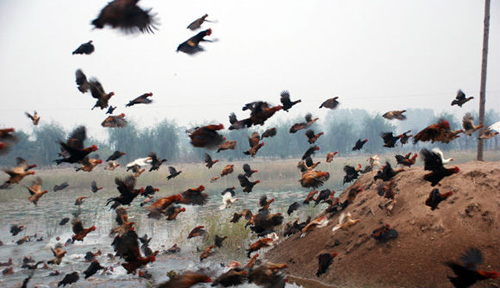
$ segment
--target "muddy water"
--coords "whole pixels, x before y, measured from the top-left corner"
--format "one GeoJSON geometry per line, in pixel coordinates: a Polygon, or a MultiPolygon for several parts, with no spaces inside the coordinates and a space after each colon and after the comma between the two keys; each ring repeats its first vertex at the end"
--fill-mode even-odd
{"type": "MultiPolygon", "coordinates": [[[[60,265],[49,265],[49,269],[38,269],[27,287],[57,287],[57,283],[62,280],[65,274],[75,271],[79,272],[81,278],[73,287],[150,287],[149,283],[135,275],[127,275],[118,258],[110,259],[106,254],[114,252],[111,243],[114,239],[108,234],[114,225],[115,212],[104,206],[106,199],[111,196],[116,196],[116,191],[93,194],[91,192],[71,189],[46,194],[36,207],[27,200],[28,192],[19,186],[12,189],[8,193],[19,193],[27,197],[0,202],[0,239],[4,245],[0,247],[0,262],[7,262],[9,258],[13,259],[14,274],[0,276],[0,287],[19,287],[24,279],[29,275],[29,271],[21,268],[23,256],[31,257],[37,261],[47,261],[53,258],[50,248],[59,242],[63,243],[72,236],[71,223],[61,226],[57,224],[63,217],[70,217],[80,209],[73,204],[76,198],[83,195],[89,196],[81,207],[80,216],[85,227],[94,225],[98,228],[89,234],[83,242],[78,242],[64,247],[68,252],[60,265]],[[87,251],[95,252],[101,249],[102,255],[97,257],[103,267],[113,267],[114,271],[100,272],[84,281],[82,272],[90,265],[83,258],[87,251]],[[40,241],[33,240],[20,245],[15,242],[24,236],[36,234],[44,239],[40,241]],[[11,224],[23,225],[27,228],[16,236],[12,236],[9,231],[11,224]],[[48,276],[56,270],[60,272],[60,276],[48,276]]],[[[197,225],[203,225],[210,219],[218,225],[235,225],[228,222],[234,212],[247,208],[255,211],[260,196],[264,194],[274,197],[276,201],[271,208],[273,213],[282,212],[285,216],[285,222],[299,216],[303,219],[314,211],[302,211],[289,217],[285,212],[289,204],[306,196],[306,191],[285,191],[281,192],[255,191],[249,194],[241,192],[237,197],[241,198],[229,210],[219,211],[218,207],[221,203],[220,191],[208,191],[211,196],[208,204],[201,207],[186,206],[187,211],[180,214],[177,221],[168,221],[148,219],[144,208],[139,206],[141,199],[135,199],[129,211],[129,215],[136,224],[136,230],[140,237],[146,233],[153,238],[150,244],[152,250],[162,251],[176,243],[182,249],[180,253],[173,255],[160,253],[156,261],[143,269],[152,274],[157,283],[168,280],[166,273],[172,270],[179,272],[186,270],[202,270],[215,278],[222,273],[225,265],[234,259],[243,263],[247,262],[244,249],[257,238],[251,234],[239,245],[231,250],[223,247],[209,258],[200,263],[197,248],[202,249],[208,240],[201,237],[186,239],[190,230],[197,225]]],[[[307,283],[301,285],[290,282],[286,287],[310,287],[307,283]]],[[[256,287],[253,283],[239,287],[256,287]]]]}

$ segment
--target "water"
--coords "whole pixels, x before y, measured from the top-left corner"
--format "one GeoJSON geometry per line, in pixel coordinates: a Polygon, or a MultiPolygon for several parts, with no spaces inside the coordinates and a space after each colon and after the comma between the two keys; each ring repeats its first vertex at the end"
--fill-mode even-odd
{"type": "MultiPolygon", "coordinates": [[[[0,276],[0,287],[18,287],[30,272],[21,268],[23,257],[31,257],[37,261],[47,261],[53,259],[51,250],[58,242],[63,243],[72,236],[71,221],[62,227],[57,224],[64,217],[73,218],[72,214],[80,209],[73,203],[78,196],[89,196],[81,207],[81,217],[84,227],[96,226],[97,230],[89,233],[83,242],[78,242],[64,247],[67,253],[60,265],[49,265],[48,269],[37,269],[28,287],[56,287],[66,274],[76,271],[80,273],[80,279],[73,287],[143,287],[150,286],[136,275],[126,274],[126,270],[118,263],[122,260],[117,257],[110,259],[106,254],[114,252],[111,243],[114,239],[108,234],[115,225],[115,212],[104,206],[107,198],[117,194],[117,190],[94,194],[89,191],[69,188],[58,192],[51,191],[40,200],[39,205],[35,206],[27,200],[28,192],[21,186],[15,186],[7,193],[17,193],[14,198],[0,203],[0,239],[4,245],[0,247],[0,262],[7,262],[9,258],[13,259],[14,274],[0,276]],[[113,267],[115,272],[101,271],[84,281],[82,272],[91,264],[83,260],[87,251],[96,252],[102,250],[102,255],[96,257],[103,267],[113,267]],[[16,241],[27,235],[35,235],[43,237],[42,241],[33,240],[17,246],[16,241]],[[16,236],[11,236],[9,229],[12,224],[23,225],[27,228],[16,236]],[[47,276],[56,270],[62,274],[56,276],[47,276]]],[[[312,214],[311,207],[289,217],[285,212],[289,204],[305,197],[306,191],[288,191],[278,192],[262,191],[256,190],[249,194],[241,192],[236,196],[240,198],[231,208],[220,212],[221,198],[220,191],[210,191],[209,203],[204,206],[185,206],[187,210],[179,215],[176,221],[155,220],[147,218],[145,208],[138,206],[143,197],[136,198],[129,210],[129,216],[136,224],[136,230],[139,236],[146,234],[153,238],[150,244],[151,249],[163,251],[176,243],[182,250],[179,254],[170,255],[160,252],[155,262],[142,269],[152,274],[157,283],[168,280],[166,272],[173,270],[179,273],[185,270],[203,270],[215,278],[223,272],[223,265],[235,260],[244,264],[248,261],[244,250],[257,238],[252,234],[245,235],[236,243],[230,238],[226,240],[228,245],[216,250],[212,256],[200,263],[197,248],[202,249],[212,243],[215,233],[241,231],[242,220],[237,224],[228,223],[233,213],[241,211],[245,208],[256,210],[260,196],[265,194],[276,199],[271,208],[271,213],[282,212],[286,221],[312,214]],[[205,225],[210,236],[187,239],[187,235],[196,225],[205,225]]],[[[251,283],[239,287],[257,287],[251,283]]],[[[287,284],[287,287],[302,287],[295,284],[287,284]]],[[[198,287],[210,286],[201,283],[198,287]]]]}

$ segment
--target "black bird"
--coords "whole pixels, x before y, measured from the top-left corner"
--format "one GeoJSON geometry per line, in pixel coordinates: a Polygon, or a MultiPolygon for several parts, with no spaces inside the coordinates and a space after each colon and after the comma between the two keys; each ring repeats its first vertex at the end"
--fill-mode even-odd
{"type": "Polygon", "coordinates": [[[361,150],[363,146],[367,141],[368,143],[368,139],[363,140],[359,139],[358,139],[355,145],[352,149],[352,151],[359,150],[361,150]]]}
{"type": "Polygon", "coordinates": [[[114,110],[118,107],[116,106],[111,106],[111,104],[108,108],[108,109],[105,114],[113,114],[114,110]]]}
{"type": "Polygon", "coordinates": [[[203,47],[199,45],[199,42],[205,41],[206,42],[213,42],[210,40],[204,39],[205,36],[209,36],[213,33],[211,29],[207,29],[207,30],[202,31],[187,40],[179,45],[177,48],[177,52],[181,51],[182,52],[192,55],[205,50],[204,49],[203,47]]]}
{"type": "Polygon", "coordinates": [[[327,199],[331,196],[332,192],[329,188],[322,190],[318,195],[315,200],[315,206],[317,206],[320,202],[325,200],[327,199]]]}
{"type": "Polygon", "coordinates": [[[385,132],[380,134],[383,139],[384,143],[384,147],[391,148],[395,147],[395,145],[397,141],[403,135],[401,135],[394,137],[392,132],[385,132]]]}
{"type": "Polygon", "coordinates": [[[169,180],[176,177],[177,176],[181,173],[182,173],[182,170],[178,171],[172,166],[168,166],[170,175],[168,177],[167,175],[167,180],[169,180]]]}
{"type": "Polygon", "coordinates": [[[214,244],[219,248],[221,248],[224,240],[225,240],[229,237],[227,236],[221,237],[217,235],[215,235],[215,241],[214,239],[215,243],[214,244]]]}
{"type": "Polygon", "coordinates": [[[73,130],[66,142],[59,140],[58,143],[60,144],[62,153],[61,151],[60,155],[64,158],[54,160],[58,165],[64,162],[69,163],[79,163],[89,154],[94,151],[98,150],[98,147],[94,145],[86,148],[84,148],[84,142],[87,138],[85,126],[79,126],[73,130]]]}
{"type": "Polygon", "coordinates": [[[60,226],[62,226],[68,223],[70,219],[69,217],[66,217],[62,219],[59,223],[60,226]]]}
{"type": "Polygon", "coordinates": [[[145,10],[137,6],[138,0],[113,0],[106,5],[100,12],[97,18],[92,21],[91,23],[95,28],[100,29],[107,25],[111,26],[113,29],[118,28],[127,33],[133,33],[138,31],[142,32],[153,33],[156,29],[155,24],[157,24],[157,20],[155,18],[156,14],[152,14],[150,9],[145,10]]]}
{"type": "Polygon", "coordinates": [[[287,214],[290,215],[295,211],[299,209],[300,207],[300,203],[296,202],[293,203],[288,207],[287,214]]]}
{"type": "Polygon", "coordinates": [[[90,40],[89,42],[81,44],[77,49],[72,52],[73,56],[75,54],[85,54],[89,55],[94,52],[95,48],[93,44],[91,43],[94,41],[90,40]]]}
{"type": "Polygon", "coordinates": [[[87,80],[86,76],[80,68],[75,73],[76,81],[75,81],[78,86],[78,90],[82,93],[87,93],[90,89],[91,96],[97,100],[95,104],[91,110],[97,107],[101,108],[101,110],[108,107],[109,101],[114,94],[114,92],[106,93],[102,85],[98,80],[94,78],[87,80]]]}
{"type": "Polygon", "coordinates": [[[158,170],[164,161],[165,162],[169,160],[167,159],[161,159],[161,160],[158,158],[156,153],[152,152],[148,154],[148,157],[151,157],[151,166],[149,170],[149,172],[153,171],[154,170],[158,170]]]}
{"type": "Polygon", "coordinates": [[[245,175],[241,174],[240,174],[237,176],[240,183],[240,186],[244,188],[243,191],[248,193],[252,192],[253,186],[261,182],[258,180],[251,182],[245,175]]]}
{"type": "Polygon", "coordinates": [[[124,152],[122,152],[118,150],[117,149],[114,153],[109,156],[106,160],[106,162],[109,161],[113,161],[118,159],[122,156],[127,154],[124,152]]]}
{"type": "Polygon", "coordinates": [[[66,182],[64,182],[62,183],[54,186],[53,189],[54,192],[62,190],[68,187],[70,185],[66,182]]]}
{"type": "Polygon", "coordinates": [[[250,127],[252,124],[251,120],[248,118],[242,120],[238,120],[237,117],[234,113],[231,113],[229,116],[229,121],[231,125],[227,128],[230,130],[235,130],[242,129],[246,127],[250,127]]]}
{"type": "Polygon", "coordinates": [[[118,186],[117,189],[120,193],[120,196],[116,197],[109,198],[107,201],[106,206],[113,202],[111,209],[116,209],[120,205],[129,205],[133,201],[135,197],[146,190],[143,188],[139,189],[135,189],[136,179],[134,176],[130,175],[125,178],[121,179],[117,177],[115,178],[115,182],[118,186]]]}
{"type": "Polygon", "coordinates": [[[270,128],[266,130],[262,133],[261,138],[261,139],[269,137],[274,137],[277,133],[277,129],[275,128],[270,128]]]}
{"type": "Polygon", "coordinates": [[[398,237],[398,233],[395,229],[391,229],[389,224],[384,224],[372,232],[371,237],[380,242],[385,242],[391,239],[394,239],[398,237]]]}
{"type": "Polygon", "coordinates": [[[460,107],[462,107],[462,105],[471,100],[475,98],[473,97],[466,97],[466,95],[462,90],[458,90],[456,97],[451,103],[451,106],[456,105],[457,105],[460,107]]]}
{"type": "Polygon", "coordinates": [[[442,194],[438,191],[440,190],[436,188],[432,190],[429,195],[425,202],[425,205],[431,207],[431,210],[434,210],[438,208],[439,203],[445,200],[450,196],[454,194],[453,191],[452,191],[442,194]]]}
{"type": "Polygon", "coordinates": [[[333,260],[338,254],[338,253],[334,252],[336,253],[323,253],[318,256],[318,269],[315,276],[320,277],[320,275],[326,273],[326,270],[327,272],[329,266],[332,264],[333,260]]]}
{"type": "Polygon", "coordinates": [[[210,169],[215,163],[219,162],[219,160],[212,160],[211,156],[207,153],[205,153],[204,160],[204,161],[206,164],[205,166],[210,169]]]}
{"type": "Polygon", "coordinates": [[[285,90],[281,92],[281,98],[280,100],[282,104],[282,109],[287,112],[291,108],[295,105],[301,102],[301,100],[291,101],[289,92],[286,90],[285,90]]]}
{"type": "Polygon", "coordinates": [[[392,168],[389,162],[386,162],[386,163],[381,170],[380,169],[374,177],[374,180],[381,179],[384,181],[387,181],[392,180],[393,177],[404,170],[403,168],[396,169],[392,169],[392,168]]]}
{"type": "Polygon", "coordinates": [[[58,283],[58,287],[62,285],[64,287],[67,285],[69,285],[78,281],[79,279],[79,277],[78,272],[73,272],[69,274],[66,274],[64,278],[59,282],[58,283]]]}
{"type": "Polygon", "coordinates": [[[19,233],[24,230],[25,227],[21,225],[21,226],[16,225],[18,224],[13,224],[12,226],[11,224],[10,230],[10,234],[11,232],[12,236],[16,236],[19,233]]]}
{"type": "MultiPolygon", "coordinates": [[[[345,165],[343,169],[346,174],[345,175],[343,179],[343,184],[351,182],[359,177],[359,169],[356,169],[355,167],[347,165],[345,165]]],[[[358,167],[359,168],[360,168],[359,164],[358,167]]]]}
{"type": "Polygon", "coordinates": [[[97,259],[93,260],[89,267],[82,273],[85,275],[85,279],[86,279],[93,275],[97,273],[97,271],[104,269],[104,267],[102,267],[98,261],[99,260],[95,260],[97,259]]]}
{"type": "Polygon", "coordinates": [[[302,157],[302,160],[304,160],[309,157],[313,155],[316,151],[320,150],[321,149],[317,146],[315,145],[309,148],[308,149],[304,154],[302,157]]]}
{"type": "Polygon", "coordinates": [[[249,164],[246,163],[243,165],[243,169],[245,173],[243,174],[247,177],[251,177],[253,173],[257,173],[259,171],[257,170],[252,170],[249,164]]]}
{"type": "Polygon", "coordinates": [[[429,173],[424,175],[424,180],[431,182],[431,186],[435,186],[445,177],[450,176],[460,171],[459,167],[449,168],[444,168],[442,159],[440,155],[432,151],[425,149],[425,148],[421,150],[421,154],[424,160],[424,170],[432,171],[429,173]]]}
{"type": "Polygon", "coordinates": [[[445,264],[452,269],[456,276],[454,277],[448,276],[451,283],[457,288],[463,288],[470,287],[478,281],[489,279],[498,279],[499,273],[495,271],[486,271],[478,270],[478,266],[483,260],[482,254],[480,250],[476,248],[471,248],[461,256],[460,260],[461,264],[454,261],[446,261],[445,264]]]}
{"type": "Polygon", "coordinates": [[[153,96],[153,93],[151,92],[149,93],[145,93],[140,96],[139,96],[132,100],[131,99],[127,105],[126,103],[126,107],[128,107],[132,106],[136,104],[149,104],[153,102],[154,101],[148,98],[153,96]]]}
{"type": "Polygon", "coordinates": [[[225,195],[224,194],[229,192],[230,194],[231,192],[231,196],[234,197],[235,195],[235,187],[228,187],[230,188],[226,188],[223,192],[222,190],[221,195],[225,195]]]}

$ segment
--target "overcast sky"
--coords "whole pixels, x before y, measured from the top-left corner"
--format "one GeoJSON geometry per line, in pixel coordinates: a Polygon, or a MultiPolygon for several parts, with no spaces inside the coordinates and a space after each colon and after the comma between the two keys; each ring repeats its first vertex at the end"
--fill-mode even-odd
{"type": "MultiPolygon", "coordinates": [[[[187,126],[210,122],[221,122],[228,126],[228,114],[234,111],[240,119],[249,115],[240,109],[245,103],[256,100],[265,100],[278,105],[280,92],[286,89],[290,91],[292,100],[301,98],[303,102],[287,113],[282,111],[275,116],[276,120],[292,119],[310,112],[324,119],[326,111],[317,109],[324,99],[339,95],[342,108],[361,108],[380,113],[395,109],[418,108],[433,108],[459,115],[465,111],[478,110],[483,29],[484,1],[462,0],[435,0],[281,1],[217,1],[209,0],[191,1],[141,0],[140,7],[153,9],[160,23],[155,34],[126,35],[113,29],[93,30],[90,24],[108,0],[2,0],[0,4],[0,86],[2,98],[0,109],[0,127],[13,127],[27,131],[32,129],[23,112],[37,110],[42,118],[40,125],[53,120],[62,123],[67,130],[78,124],[85,124],[92,135],[99,138],[107,134],[100,124],[105,117],[104,110],[90,110],[96,101],[88,94],[81,94],[76,88],[74,72],[80,67],[89,77],[97,77],[107,92],[116,92],[110,103],[118,106],[116,113],[123,112],[146,128],[166,118],[187,126]],[[206,13],[217,23],[205,23],[201,29],[212,28],[213,34],[207,39],[218,39],[213,43],[202,43],[206,50],[193,57],[176,51],[177,45],[197,33],[186,29],[187,24],[206,13]],[[153,92],[154,104],[125,108],[126,102],[146,92],[153,92]],[[450,104],[459,88],[476,98],[461,109],[450,104]],[[91,55],[71,55],[72,50],[92,39],[97,50],[91,55]]],[[[492,0],[487,93],[487,109],[500,110],[499,0],[492,0]]]]}

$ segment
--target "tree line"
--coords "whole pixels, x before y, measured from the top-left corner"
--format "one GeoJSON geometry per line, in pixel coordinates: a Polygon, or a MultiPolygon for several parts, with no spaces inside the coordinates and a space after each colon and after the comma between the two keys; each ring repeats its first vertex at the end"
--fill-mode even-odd
{"type": "MultiPolygon", "coordinates": [[[[237,160],[250,158],[242,153],[249,149],[248,137],[255,131],[262,133],[270,126],[239,130],[225,130],[221,132],[227,139],[237,141],[237,149],[218,152],[191,147],[186,127],[180,126],[173,121],[164,120],[150,128],[139,128],[133,120],[129,120],[128,127],[108,129],[108,140],[100,141],[91,137],[85,143],[98,145],[99,150],[90,155],[94,158],[97,153],[104,161],[115,149],[127,153],[119,162],[126,163],[135,159],[145,157],[151,152],[156,152],[159,158],[166,158],[171,162],[202,162],[206,151],[215,159],[237,160]]],[[[394,122],[386,120],[379,114],[374,115],[363,109],[337,109],[329,112],[323,121],[317,122],[310,127],[316,133],[325,132],[315,144],[320,147],[319,155],[337,151],[343,156],[362,153],[378,154],[390,151],[390,148],[383,147],[382,132],[392,132],[396,135],[410,130],[414,134],[430,124],[436,123],[440,118],[448,120],[453,131],[461,128],[461,120],[448,113],[435,114],[432,109],[410,109],[406,112],[407,120],[394,122]],[[370,139],[359,153],[351,150],[357,139],[370,139]]],[[[65,140],[71,131],[67,131],[57,122],[41,124],[30,134],[23,131],[16,131],[19,141],[12,149],[10,153],[0,158],[0,166],[9,166],[14,165],[16,157],[22,157],[41,166],[55,165],[53,160],[59,158],[60,148],[56,140],[65,140]]],[[[278,121],[274,127],[278,130],[275,137],[263,139],[265,146],[259,150],[257,157],[280,159],[300,157],[310,146],[305,135],[305,130],[300,130],[294,134],[289,132],[290,127],[296,122],[304,122],[303,118],[278,121]]],[[[472,136],[463,135],[448,144],[435,143],[430,146],[439,146],[442,150],[459,149],[474,149],[477,145],[477,132],[472,136]]],[[[417,151],[430,143],[420,143],[416,145],[409,143],[403,146],[398,142],[397,152],[417,151]]],[[[486,113],[485,122],[488,126],[499,120],[499,115],[492,110],[486,113]]],[[[485,142],[485,149],[499,149],[498,136],[485,142]]],[[[471,112],[476,120],[478,114],[471,112]]]]}

